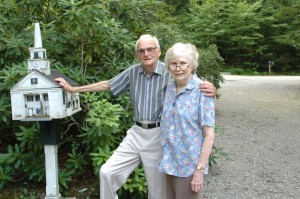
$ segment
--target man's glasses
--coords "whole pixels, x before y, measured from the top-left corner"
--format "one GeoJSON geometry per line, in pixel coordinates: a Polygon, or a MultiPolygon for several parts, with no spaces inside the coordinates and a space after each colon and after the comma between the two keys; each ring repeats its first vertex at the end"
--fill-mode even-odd
{"type": "Polygon", "coordinates": [[[182,62],[178,64],[176,63],[170,63],[169,67],[170,71],[175,71],[177,68],[178,66],[181,70],[185,70],[189,67],[190,63],[189,63],[182,62]]]}
{"type": "Polygon", "coordinates": [[[147,50],[148,53],[152,54],[156,51],[154,50],[158,48],[156,47],[149,47],[147,48],[141,48],[137,50],[138,55],[139,54],[144,54],[147,50]]]}

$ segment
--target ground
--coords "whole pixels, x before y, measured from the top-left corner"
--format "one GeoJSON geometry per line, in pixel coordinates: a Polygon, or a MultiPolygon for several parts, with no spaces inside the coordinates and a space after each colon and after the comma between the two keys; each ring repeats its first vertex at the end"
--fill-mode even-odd
{"type": "MultiPolygon", "coordinates": [[[[22,181],[18,182],[15,182],[4,188],[0,193],[0,199],[37,199],[45,199],[45,183],[40,183],[32,184],[32,182],[29,183],[22,181]]],[[[79,179],[74,179],[70,185],[65,195],[69,196],[62,199],[99,199],[99,182],[97,178],[93,176],[83,176],[79,179]]]]}
{"type": "Polygon", "coordinates": [[[210,175],[206,178],[205,190],[202,198],[217,199],[295,199],[300,198],[300,149],[299,145],[300,135],[300,77],[276,76],[235,76],[225,75],[225,83],[221,85],[220,93],[221,97],[216,104],[217,124],[223,128],[223,134],[217,134],[215,144],[222,147],[230,155],[226,158],[223,158],[219,161],[217,166],[210,171],[210,175]]]}

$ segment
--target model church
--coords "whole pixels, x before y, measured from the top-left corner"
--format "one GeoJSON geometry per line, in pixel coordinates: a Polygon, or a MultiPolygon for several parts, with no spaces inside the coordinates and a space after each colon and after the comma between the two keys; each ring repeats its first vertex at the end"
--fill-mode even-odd
{"type": "Polygon", "coordinates": [[[67,117],[81,110],[79,94],[70,93],[64,90],[54,79],[61,77],[65,79],[71,86],[79,86],[76,82],[66,76],[55,70],[51,70],[50,66],[50,62],[47,58],[46,49],[43,48],[42,44],[42,40],[39,23],[34,23],[34,47],[29,48],[30,53],[30,57],[27,61],[28,65],[28,74],[20,80],[17,84],[12,87],[10,92],[11,96],[12,116],[13,120],[30,121],[45,121],[67,117]]]}

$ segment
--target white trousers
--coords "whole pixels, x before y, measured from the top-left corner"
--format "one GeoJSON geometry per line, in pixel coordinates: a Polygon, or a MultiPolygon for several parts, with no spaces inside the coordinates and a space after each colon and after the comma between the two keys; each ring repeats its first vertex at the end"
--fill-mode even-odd
{"type": "Polygon", "coordinates": [[[157,166],[160,160],[163,148],[160,143],[160,127],[146,130],[134,124],[127,132],[126,136],[110,158],[101,168],[100,173],[100,199],[117,199],[118,197],[116,192],[126,181],[128,177],[139,164],[142,162],[145,173],[148,186],[148,199],[166,199],[166,176],[157,170],[157,166]]]}

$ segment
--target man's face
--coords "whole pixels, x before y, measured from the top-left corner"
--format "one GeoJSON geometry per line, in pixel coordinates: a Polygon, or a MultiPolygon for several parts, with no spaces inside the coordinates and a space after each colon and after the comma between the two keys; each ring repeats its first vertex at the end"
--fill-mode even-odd
{"type": "Polygon", "coordinates": [[[154,68],[161,54],[160,48],[158,48],[153,40],[149,39],[145,40],[140,40],[137,46],[137,50],[136,55],[138,59],[144,67],[150,67],[154,68]]]}

